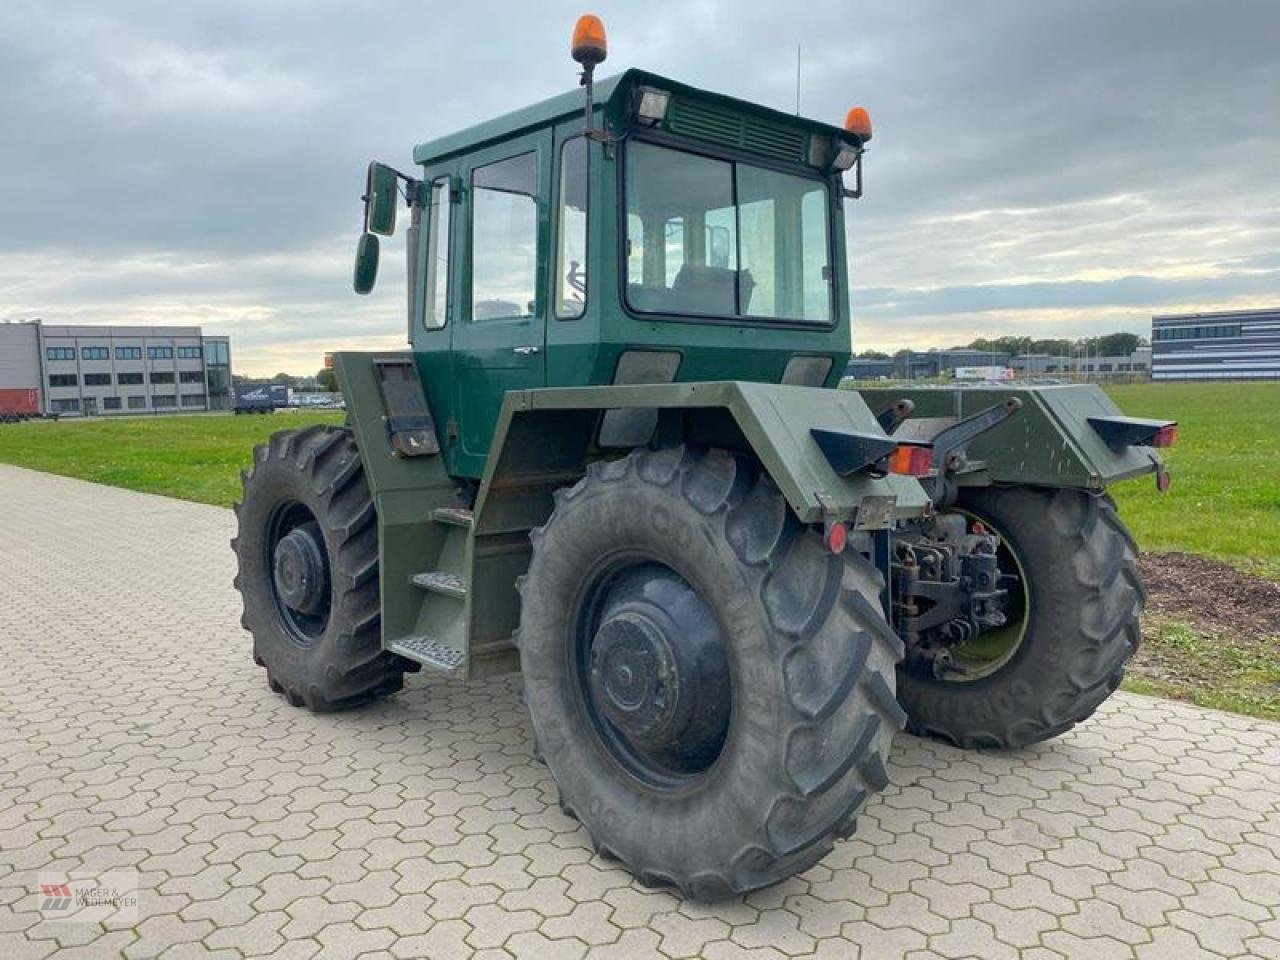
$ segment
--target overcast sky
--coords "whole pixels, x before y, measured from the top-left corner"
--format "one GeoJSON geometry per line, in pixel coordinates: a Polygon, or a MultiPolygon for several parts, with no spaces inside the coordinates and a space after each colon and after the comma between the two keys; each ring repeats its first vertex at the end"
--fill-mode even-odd
{"type": "MultiPolygon", "coordinates": [[[[837,123],[851,104],[867,105],[875,125],[864,199],[850,205],[855,347],[948,346],[981,335],[1075,336],[1121,329],[1148,334],[1151,313],[1280,304],[1280,2],[1075,1],[1069,2],[661,2],[597,4],[610,34],[606,74],[637,65],[700,86],[789,110],[795,106],[795,45],[803,45],[801,112],[837,123]]],[[[413,144],[575,86],[567,45],[578,3],[447,4],[220,0],[208,3],[4,0],[0,19],[0,318],[92,323],[195,323],[232,337],[238,369],[253,374],[315,371],[325,349],[397,346],[404,338],[401,240],[384,249],[384,280],[370,299],[349,290],[364,165],[372,156],[408,168],[413,144]]]]}

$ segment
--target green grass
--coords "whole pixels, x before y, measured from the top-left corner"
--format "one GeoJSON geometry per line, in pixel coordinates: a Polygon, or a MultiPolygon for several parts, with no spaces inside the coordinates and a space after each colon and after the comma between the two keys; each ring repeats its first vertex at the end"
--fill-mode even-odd
{"type": "Polygon", "coordinates": [[[1111,487],[1123,519],[1144,550],[1179,551],[1210,556],[1273,579],[1280,579],[1280,383],[1189,383],[1181,384],[1137,384],[1111,387],[1108,392],[1125,413],[1133,416],[1176,419],[1180,425],[1177,445],[1164,452],[1174,482],[1168,493],[1159,495],[1150,476],[1111,487]]]}
{"type": "Polygon", "coordinates": [[[1188,701],[1201,706],[1280,721],[1280,638],[1229,635],[1179,620],[1150,616],[1144,621],[1143,644],[1136,659],[1130,665],[1123,685],[1126,690],[1188,701]]]}
{"type": "Polygon", "coordinates": [[[114,419],[69,420],[0,425],[0,462],[135,490],[228,507],[239,498],[241,470],[249,464],[252,448],[276,430],[316,423],[342,423],[342,413],[282,412],[267,416],[204,415],[114,419]]]}

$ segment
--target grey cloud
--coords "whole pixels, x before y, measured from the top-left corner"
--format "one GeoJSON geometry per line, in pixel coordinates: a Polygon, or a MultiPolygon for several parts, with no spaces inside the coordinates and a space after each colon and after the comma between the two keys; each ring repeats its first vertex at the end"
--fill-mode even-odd
{"type": "Polygon", "coordinates": [[[954,313],[1023,310],[1053,311],[1061,309],[1157,305],[1197,298],[1229,300],[1247,296],[1271,293],[1280,288],[1280,269],[1263,272],[1186,280],[1131,276],[1103,281],[1036,282],[1013,284],[961,285],[924,290],[873,288],[860,291],[857,305],[878,315],[936,316],[954,313]]]}
{"type": "MultiPolygon", "coordinates": [[[[818,3],[783,6],[751,0],[701,0],[599,8],[611,32],[610,69],[636,65],[787,110],[794,104],[794,45],[803,44],[802,110],[835,121],[855,102],[870,106],[875,124],[866,198],[851,206],[850,238],[862,341],[890,344],[898,326],[876,328],[891,296],[894,316],[948,340],[947,315],[989,310],[990,334],[1018,321],[1008,310],[1073,309],[1083,330],[1097,310],[1129,310],[1136,328],[1153,307],[1244,296],[1280,298],[1274,254],[1280,234],[1275,172],[1280,154],[1280,60],[1274,53],[1280,6],[1267,1],[1130,0],[818,3]]],[[[403,292],[387,284],[370,304],[350,296],[348,246],[358,227],[362,169],[371,156],[408,166],[412,144],[574,86],[566,41],[578,4],[447,7],[403,0],[375,5],[323,2],[98,3],[9,0],[0,14],[0,317],[99,318],[178,315],[210,317],[243,342],[283,356],[287,345],[380,330],[398,336],[403,292]],[[111,269],[141,259],[207,269],[111,269]]]]}

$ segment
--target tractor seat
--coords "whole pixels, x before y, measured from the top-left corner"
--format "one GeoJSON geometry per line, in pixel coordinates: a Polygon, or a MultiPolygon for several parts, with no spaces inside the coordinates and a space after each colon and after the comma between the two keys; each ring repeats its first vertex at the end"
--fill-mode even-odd
{"type": "Polygon", "coordinates": [[[755,284],[749,271],[735,271],[728,268],[685,264],[679,269],[671,288],[630,283],[627,288],[628,303],[637,310],[654,313],[692,313],[719,316],[732,316],[735,310],[734,295],[734,278],[740,278],[742,303],[741,310],[746,315],[755,284]]]}
{"type": "Polygon", "coordinates": [[[750,298],[755,285],[749,271],[738,271],[725,267],[683,264],[676,276],[672,288],[673,298],[684,310],[722,316],[735,314],[734,282],[741,282],[741,312],[748,315],[750,298]]]}

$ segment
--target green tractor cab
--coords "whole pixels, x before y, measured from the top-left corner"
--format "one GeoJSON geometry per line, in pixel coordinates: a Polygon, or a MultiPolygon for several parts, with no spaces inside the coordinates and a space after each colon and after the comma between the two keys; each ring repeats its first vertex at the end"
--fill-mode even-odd
{"type": "Polygon", "coordinates": [[[1095,386],[835,390],[851,351],[845,218],[861,187],[871,121],[857,108],[840,127],[775,111],[635,69],[597,82],[604,28],[585,16],[572,44],[584,88],[416,147],[412,174],[371,164],[354,279],[357,294],[375,288],[380,247],[407,206],[407,351],[334,354],[348,425],[280,432],[256,451],[238,508],[237,579],[256,656],[273,690],[316,711],[351,707],[401,688],[404,673],[425,669],[472,680],[520,670],[535,739],[570,813],[583,821],[600,852],[621,859],[641,878],[704,900],[739,894],[807,869],[850,832],[867,797],[887,785],[886,759],[895,730],[938,736],[964,747],[1017,747],[1055,736],[1087,717],[1116,686],[1137,643],[1142,598],[1134,547],[1104,490],[1109,482],[1149,472],[1168,482],[1157,452],[1174,425],[1125,418],[1095,386]]]}

